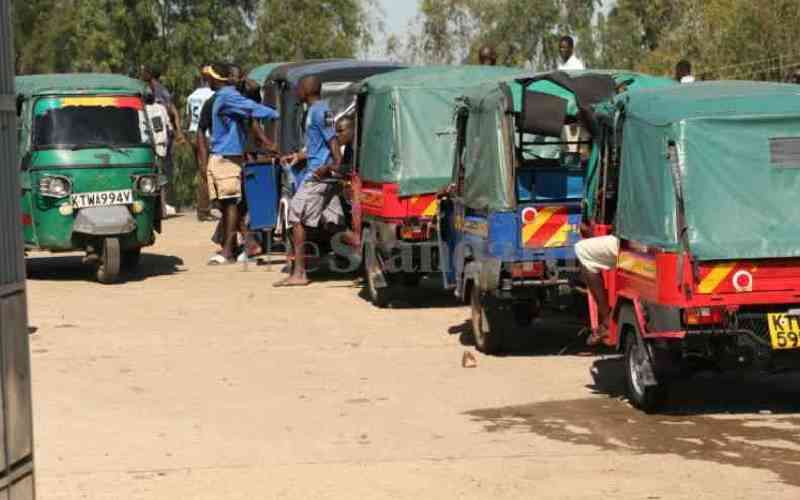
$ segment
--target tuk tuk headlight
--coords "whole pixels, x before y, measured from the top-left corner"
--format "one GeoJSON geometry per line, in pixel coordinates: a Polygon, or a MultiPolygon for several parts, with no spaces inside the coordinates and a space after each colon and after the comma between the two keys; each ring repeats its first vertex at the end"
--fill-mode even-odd
{"type": "Polygon", "coordinates": [[[63,198],[70,195],[72,192],[72,183],[68,178],[60,176],[44,176],[39,181],[39,193],[43,196],[55,198],[63,198]]]}
{"type": "Polygon", "coordinates": [[[148,196],[152,196],[158,193],[159,189],[159,183],[158,176],[154,175],[147,175],[136,178],[135,183],[135,190],[139,193],[148,196]]]}

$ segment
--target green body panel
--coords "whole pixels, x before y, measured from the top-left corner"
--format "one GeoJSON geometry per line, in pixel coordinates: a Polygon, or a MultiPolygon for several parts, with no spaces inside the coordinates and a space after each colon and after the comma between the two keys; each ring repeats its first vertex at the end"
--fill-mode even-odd
{"type": "MultiPolygon", "coordinates": [[[[70,197],[56,199],[39,195],[38,188],[40,179],[48,174],[62,176],[71,179],[73,193],[133,189],[133,176],[157,173],[153,149],[147,146],[119,149],[97,148],[76,150],[54,149],[30,150],[30,136],[36,103],[46,104],[51,97],[76,95],[91,96],[142,96],[146,89],[142,82],[124,76],[105,74],[66,74],[62,75],[36,75],[16,77],[15,82],[17,95],[25,99],[22,110],[19,148],[21,165],[20,178],[22,189],[21,201],[23,217],[29,216],[33,223],[24,227],[25,242],[28,247],[54,251],[82,250],[88,245],[96,244],[95,237],[73,233],[73,224],[78,211],[63,216],[59,210],[62,205],[70,205],[70,197]]],[[[140,214],[132,215],[136,223],[136,230],[128,235],[120,235],[122,250],[131,250],[153,244],[158,205],[156,197],[141,196],[134,192],[134,201],[142,202],[144,209],[140,214]]]]}
{"type": "Polygon", "coordinates": [[[455,141],[453,118],[456,98],[463,94],[466,89],[484,82],[505,80],[525,76],[520,70],[506,67],[471,66],[428,66],[405,69],[379,75],[363,80],[360,91],[361,97],[366,103],[362,111],[361,134],[359,141],[359,171],[363,179],[368,181],[399,184],[401,197],[435,192],[448,184],[452,170],[452,158],[455,141]]]}
{"type": "Polygon", "coordinates": [[[670,250],[681,249],[677,219],[678,204],[673,185],[677,181],[683,193],[687,240],[692,255],[699,260],[753,259],[800,257],[800,233],[796,229],[800,216],[800,207],[796,201],[800,186],[800,155],[793,154],[788,162],[775,160],[772,155],[771,139],[794,141],[793,151],[800,151],[800,93],[794,85],[747,82],[714,82],[688,85],[655,91],[632,92],[620,98],[618,104],[625,114],[619,205],[617,215],[617,232],[622,237],[670,250]],[[678,161],[677,179],[673,175],[667,147],[670,143],[675,143],[678,161]]]}
{"type": "MultiPolygon", "coordinates": [[[[30,204],[30,211],[25,212],[25,202],[23,201],[23,213],[30,213],[33,221],[33,239],[28,240],[26,232],[26,245],[33,247],[55,251],[65,251],[84,248],[91,237],[73,233],[72,229],[77,211],[70,215],[62,215],[59,211],[59,207],[70,203],[69,197],[58,199],[40,196],[35,188],[23,193],[23,200],[28,199],[30,204]]],[[[105,166],[97,168],[63,168],[41,168],[33,169],[26,173],[30,178],[31,186],[38,186],[39,180],[46,175],[57,175],[67,177],[71,180],[74,193],[131,189],[133,185],[132,176],[153,174],[153,168],[145,166],[105,166]]],[[[134,193],[134,201],[142,201],[146,209],[141,213],[133,216],[137,226],[135,233],[122,240],[123,249],[130,249],[150,245],[154,240],[153,235],[156,205],[156,197],[145,197],[134,193]]]]}

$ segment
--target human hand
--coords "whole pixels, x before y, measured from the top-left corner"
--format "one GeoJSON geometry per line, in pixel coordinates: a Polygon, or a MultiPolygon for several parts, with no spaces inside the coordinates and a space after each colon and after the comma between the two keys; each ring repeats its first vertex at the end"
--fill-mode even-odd
{"type": "Polygon", "coordinates": [[[292,167],[299,162],[299,157],[298,153],[293,153],[288,155],[283,156],[280,160],[281,164],[288,167],[292,167]]]}

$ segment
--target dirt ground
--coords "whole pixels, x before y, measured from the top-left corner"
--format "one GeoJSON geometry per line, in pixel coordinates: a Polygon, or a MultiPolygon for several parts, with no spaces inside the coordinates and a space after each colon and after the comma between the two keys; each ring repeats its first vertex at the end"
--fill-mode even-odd
{"type": "Polygon", "coordinates": [[[488,498],[795,499],[800,495],[800,426],[797,377],[700,377],[675,388],[668,414],[645,416],[622,401],[622,366],[612,356],[556,355],[581,329],[576,319],[545,322],[518,334],[512,355],[500,357],[477,356],[478,368],[462,369],[462,353],[471,350],[466,309],[428,282],[390,310],[373,309],[352,277],[325,274],[308,289],[273,289],[281,265],[209,268],[204,263],[212,249],[208,239],[213,227],[187,216],[169,221],[157,246],[147,250],[141,272],[122,285],[107,287],[89,281],[78,257],[33,256],[29,261],[29,295],[32,341],[37,487],[39,500],[62,499],[450,498],[481,499],[488,498]]]}

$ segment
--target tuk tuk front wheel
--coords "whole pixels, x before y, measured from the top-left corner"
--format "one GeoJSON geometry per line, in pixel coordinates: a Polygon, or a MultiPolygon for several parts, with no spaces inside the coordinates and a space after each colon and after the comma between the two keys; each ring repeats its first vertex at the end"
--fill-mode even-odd
{"type": "Polygon", "coordinates": [[[506,336],[510,334],[512,328],[510,319],[511,313],[501,303],[483,295],[477,283],[473,283],[470,294],[471,312],[471,324],[476,347],[482,353],[491,355],[500,353],[503,348],[506,336]]]}
{"type": "Polygon", "coordinates": [[[641,336],[633,311],[627,308],[620,313],[620,328],[626,328],[627,332],[624,337],[625,345],[624,358],[627,392],[631,404],[637,408],[647,413],[652,413],[662,407],[667,397],[667,387],[663,381],[656,380],[656,385],[648,385],[645,380],[652,375],[655,368],[645,340],[641,336]]]}
{"type": "Polygon", "coordinates": [[[121,267],[121,258],[120,243],[118,238],[111,237],[103,239],[102,252],[101,257],[96,272],[97,281],[103,284],[113,284],[118,281],[121,267]]]}

